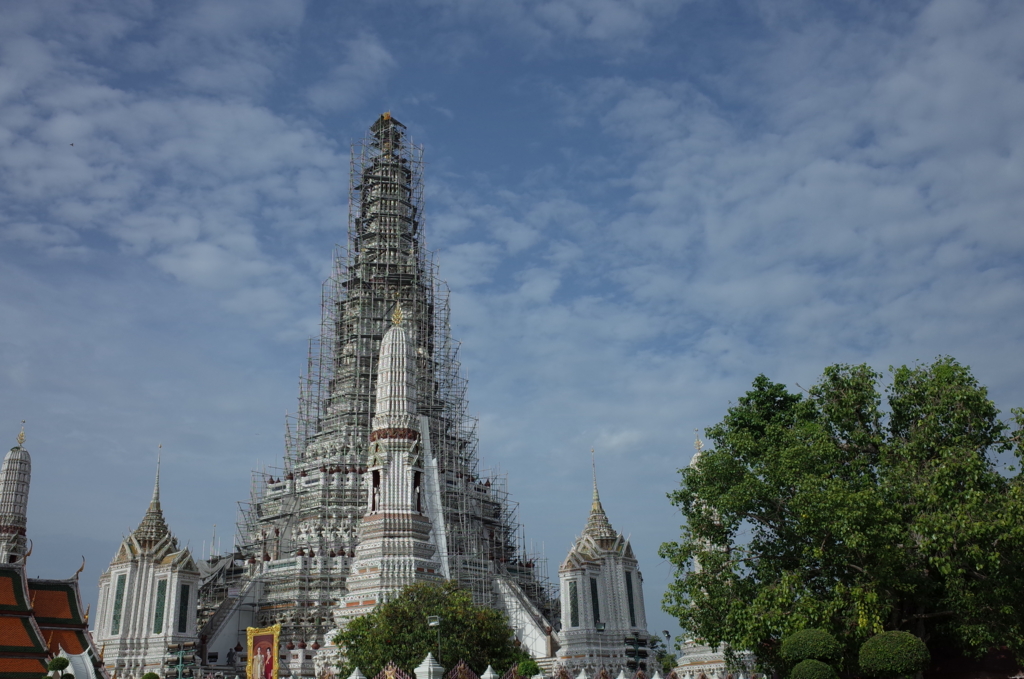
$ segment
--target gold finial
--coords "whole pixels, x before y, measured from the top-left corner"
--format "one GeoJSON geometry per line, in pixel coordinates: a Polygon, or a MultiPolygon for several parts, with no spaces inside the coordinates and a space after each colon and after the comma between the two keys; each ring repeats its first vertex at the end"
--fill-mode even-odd
{"type": "Polygon", "coordinates": [[[401,325],[403,321],[403,313],[400,304],[396,304],[395,308],[392,314],[392,321],[395,326],[401,325]]]}
{"type": "Polygon", "coordinates": [[[20,447],[25,441],[25,435],[24,428],[25,420],[22,420],[21,425],[22,423],[21,430],[17,438],[17,443],[20,447]]]}
{"type": "Polygon", "coordinates": [[[697,452],[697,453],[701,453],[704,446],[703,442],[699,436],[699,430],[696,428],[694,429],[696,438],[695,441],[694,446],[697,452]]]}

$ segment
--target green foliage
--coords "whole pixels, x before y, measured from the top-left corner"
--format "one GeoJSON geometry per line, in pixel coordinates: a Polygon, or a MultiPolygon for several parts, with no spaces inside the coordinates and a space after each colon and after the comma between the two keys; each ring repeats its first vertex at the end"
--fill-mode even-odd
{"type": "Polygon", "coordinates": [[[681,470],[681,487],[669,496],[686,518],[680,541],[663,545],[660,553],[675,565],[677,577],[664,598],[665,609],[677,617],[688,633],[709,643],[754,651],[761,670],[782,671],[781,640],[801,628],[816,627],[835,632],[849,668],[862,642],[884,630],[902,629],[977,656],[994,646],[1006,645],[1024,657],[1024,606],[1017,605],[1024,587],[1024,476],[1004,476],[995,469],[994,455],[1012,450],[1020,459],[1024,411],[1013,410],[1013,426],[1000,420],[998,410],[966,367],[945,356],[928,365],[891,368],[891,385],[881,390],[881,375],[867,366],[832,365],[804,397],[759,375],[750,391],[706,434],[712,444],[696,465],[681,470]]]}
{"type": "Polygon", "coordinates": [[[837,679],[837,675],[834,669],[829,665],[821,661],[814,659],[805,659],[796,664],[789,675],[790,679],[837,679]]]}
{"type": "Polygon", "coordinates": [[[142,679],[160,679],[160,675],[154,672],[148,672],[144,674],[143,674],[141,678],[142,679]]]}
{"type": "Polygon", "coordinates": [[[873,636],[862,645],[859,655],[859,662],[861,670],[865,675],[882,679],[897,679],[910,676],[924,670],[930,662],[930,654],[926,645],[921,639],[907,632],[901,631],[889,631],[873,636]]]}
{"type": "Polygon", "coordinates": [[[426,616],[436,615],[440,617],[441,664],[449,669],[462,659],[476,672],[481,674],[489,664],[500,674],[530,657],[517,647],[512,629],[503,613],[473,604],[471,595],[452,581],[441,584],[418,584],[408,587],[392,600],[377,606],[371,614],[352,620],[336,638],[336,643],[345,650],[346,660],[339,668],[339,675],[347,676],[358,666],[366,676],[375,676],[389,660],[411,673],[430,652],[438,654],[438,628],[428,628],[426,616]]]}
{"type": "Polygon", "coordinates": [[[61,656],[57,656],[50,660],[47,666],[47,670],[50,672],[56,671],[61,672],[69,666],[69,662],[68,658],[61,656]]]}
{"type": "Polygon", "coordinates": [[[834,636],[823,630],[814,628],[808,628],[794,633],[783,640],[780,651],[782,658],[793,665],[807,659],[817,660],[825,662],[835,662],[842,658],[843,649],[834,636]]]}
{"type": "Polygon", "coordinates": [[[656,663],[661,670],[666,675],[674,669],[676,665],[677,659],[675,655],[669,651],[662,639],[656,635],[652,635],[649,640],[649,649],[653,652],[656,663]]]}
{"type": "Polygon", "coordinates": [[[521,661],[518,665],[517,670],[519,675],[523,677],[533,677],[541,672],[539,666],[532,658],[521,661]]]}

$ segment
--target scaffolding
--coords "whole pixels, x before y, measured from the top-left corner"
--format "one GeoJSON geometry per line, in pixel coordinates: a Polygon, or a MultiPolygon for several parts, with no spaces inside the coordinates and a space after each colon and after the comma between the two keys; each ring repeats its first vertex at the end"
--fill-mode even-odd
{"type": "MultiPolygon", "coordinates": [[[[352,146],[347,244],[336,248],[332,273],[323,286],[320,336],[310,340],[306,370],[300,379],[298,411],[286,419],[284,465],[253,472],[250,502],[240,503],[236,560],[244,565],[242,579],[261,579],[263,593],[256,616],[260,624],[282,623],[282,640],[323,643],[324,634],[334,627],[333,609],[343,598],[348,567],[354,554],[366,491],[363,484],[374,405],[379,346],[395,304],[400,304],[415,339],[418,410],[428,421],[431,450],[436,459],[451,578],[471,592],[476,603],[497,607],[494,577],[512,578],[549,620],[557,620],[557,592],[548,580],[544,557],[528,553],[517,515],[518,505],[509,499],[506,476],[478,470],[476,420],[467,414],[466,383],[458,356],[459,344],[451,338],[448,286],[439,278],[436,260],[423,241],[423,149],[411,142],[403,125],[386,113],[375,122],[366,138],[352,146]]],[[[207,612],[217,607],[212,589],[204,599],[207,612]]],[[[218,591],[231,591],[231,583],[218,582],[218,591]]]]}

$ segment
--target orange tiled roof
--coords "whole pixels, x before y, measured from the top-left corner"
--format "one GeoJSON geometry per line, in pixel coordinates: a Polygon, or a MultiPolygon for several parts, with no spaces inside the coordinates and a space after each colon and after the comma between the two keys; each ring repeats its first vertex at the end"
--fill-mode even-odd
{"type": "Polygon", "coordinates": [[[75,630],[42,628],[42,632],[51,653],[58,654],[61,647],[69,654],[79,654],[84,652],[85,648],[82,637],[82,633],[75,630]]]}
{"type": "Polygon", "coordinates": [[[8,577],[0,576],[0,605],[9,606],[18,606],[19,604],[15,593],[14,580],[12,577],[8,577]]]}
{"type": "Polygon", "coordinates": [[[17,617],[0,617],[0,649],[8,649],[21,648],[32,649],[36,647],[32,637],[29,633],[28,626],[28,619],[17,617]]]}
{"type": "Polygon", "coordinates": [[[8,677],[22,675],[31,675],[34,677],[40,677],[46,670],[46,665],[45,661],[41,659],[0,657],[0,676],[8,677]]]}
{"type": "Polygon", "coordinates": [[[78,622],[72,614],[68,591],[59,589],[36,589],[30,580],[30,587],[34,612],[37,618],[58,619],[78,622]]]}

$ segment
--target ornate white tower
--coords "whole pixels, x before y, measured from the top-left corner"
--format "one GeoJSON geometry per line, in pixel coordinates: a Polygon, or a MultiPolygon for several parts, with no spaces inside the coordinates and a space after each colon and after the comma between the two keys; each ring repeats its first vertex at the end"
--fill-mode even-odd
{"type": "Polygon", "coordinates": [[[104,659],[108,671],[124,679],[137,678],[150,671],[161,673],[168,644],[191,641],[196,641],[196,597],[200,575],[188,548],[179,550],[177,541],[169,530],[162,513],[159,492],[159,463],[151,502],[140,524],[122,543],[110,566],[100,578],[94,637],[98,646],[104,649],[104,659]]]}
{"type": "MultiPolygon", "coordinates": [[[[681,653],[677,658],[676,675],[682,679],[727,679],[731,677],[739,679],[752,675],[755,665],[755,657],[750,651],[738,651],[732,665],[727,660],[725,654],[726,648],[724,644],[714,647],[707,645],[695,638],[686,638],[680,647],[681,653]],[[740,668],[735,665],[736,659],[740,664],[740,668]]],[[[704,444],[695,428],[696,439],[694,444],[695,452],[689,466],[693,468],[697,467],[702,457],[704,444]]],[[[703,568],[698,557],[693,559],[693,571],[699,574],[703,568]]],[[[706,543],[705,548],[711,549],[715,547],[706,543]]]]}
{"type": "Polygon", "coordinates": [[[655,666],[648,658],[649,635],[647,631],[641,574],[629,540],[613,529],[600,502],[595,469],[592,507],[587,524],[559,569],[562,627],[558,663],[572,673],[580,669],[593,673],[604,667],[612,677],[621,670],[631,675],[635,670],[655,666]]]}
{"type": "Polygon", "coordinates": [[[359,541],[347,580],[348,593],[338,617],[345,619],[366,613],[393,593],[414,582],[443,580],[442,567],[432,535],[425,470],[425,449],[420,417],[416,412],[415,354],[410,334],[404,326],[401,308],[396,305],[392,327],[384,334],[380,349],[375,407],[371,430],[367,471],[364,477],[367,498],[364,515],[359,528],[359,541]]]}
{"type": "Polygon", "coordinates": [[[22,447],[25,440],[23,427],[17,438],[17,445],[8,452],[0,469],[0,563],[14,563],[25,556],[26,550],[27,505],[31,472],[31,459],[27,450],[22,447]]]}

